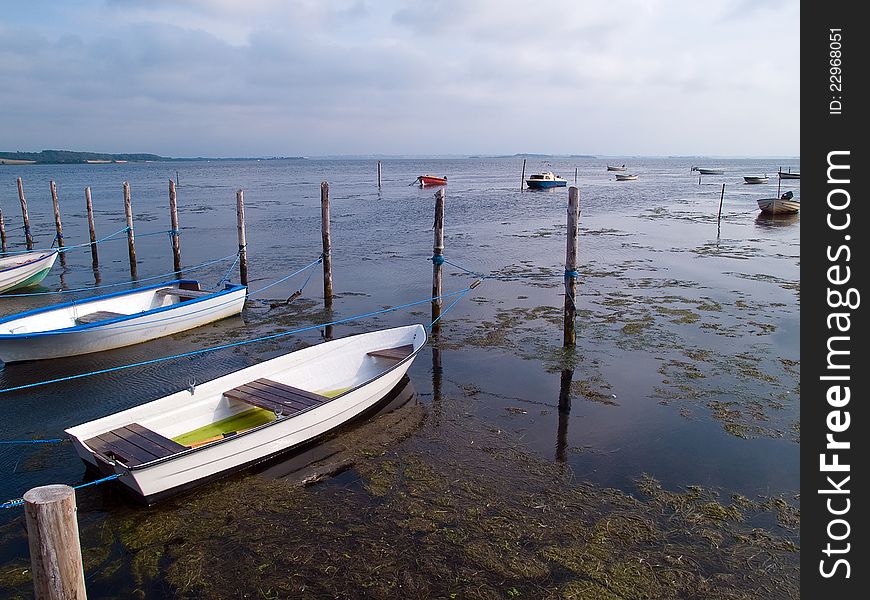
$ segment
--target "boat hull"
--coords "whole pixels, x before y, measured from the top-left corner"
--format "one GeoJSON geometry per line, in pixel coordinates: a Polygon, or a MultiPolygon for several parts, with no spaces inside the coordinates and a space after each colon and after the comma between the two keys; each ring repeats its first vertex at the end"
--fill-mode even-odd
{"type": "Polygon", "coordinates": [[[621,167],[607,166],[607,171],[625,171],[626,169],[626,167],[621,167]]]}
{"type": "Polygon", "coordinates": [[[36,285],[44,279],[53,266],[59,253],[55,250],[43,252],[36,252],[10,256],[0,259],[0,293],[7,292],[36,285]]]}
{"type": "Polygon", "coordinates": [[[546,189],[558,187],[564,187],[567,185],[567,181],[563,180],[558,181],[538,180],[527,180],[527,186],[531,189],[546,189]]]}
{"type": "Polygon", "coordinates": [[[800,173],[780,173],[779,175],[781,179],[800,179],[800,173]]]}
{"type": "Polygon", "coordinates": [[[633,181],[638,179],[638,176],[634,175],[617,175],[616,177],[616,181],[633,181]]]}
{"type": "Polygon", "coordinates": [[[419,181],[421,186],[432,186],[447,185],[447,177],[444,178],[432,176],[420,176],[419,181]]]}
{"type": "Polygon", "coordinates": [[[697,170],[700,174],[711,175],[720,175],[724,174],[724,170],[718,169],[697,169],[697,170]]]}
{"type": "Polygon", "coordinates": [[[193,393],[183,391],[117,414],[68,429],[77,453],[86,464],[104,474],[113,473],[120,475],[118,481],[147,502],[170,495],[177,490],[187,489],[271,458],[278,454],[294,449],[334,429],[360,415],[390,393],[406,374],[417,353],[426,341],[425,328],[417,325],[336,340],[287,354],[199,385],[193,393]],[[92,451],[83,440],[121,425],[137,422],[154,415],[184,410],[184,404],[196,403],[199,396],[212,397],[243,383],[263,377],[281,377],[280,372],[289,361],[309,370],[318,356],[330,352],[340,352],[342,344],[366,343],[365,336],[375,336],[376,344],[395,344],[412,343],[414,348],[411,354],[366,382],[322,404],[288,418],[281,418],[253,429],[198,448],[192,448],[171,456],[131,468],[119,462],[111,463],[92,451]],[[385,341],[384,334],[395,333],[394,339],[385,341]]]}
{"type": "Polygon", "coordinates": [[[769,182],[769,178],[765,177],[758,177],[744,176],[745,183],[750,184],[765,184],[769,182]]]}
{"type": "Polygon", "coordinates": [[[766,198],[757,200],[759,208],[763,213],[776,215],[777,214],[793,214],[798,212],[800,208],[800,202],[793,200],[787,200],[780,198],[766,198]]]}
{"type": "MultiPolygon", "coordinates": [[[[204,297],[166,307],[108,320],[102,323],[27,333],[14,333],[14,323],[3,324],[8,321],[28,318],[52,318],[52,313],[67,309],[72,303],[37,310],[0,321],[0,327],[12,325],[12,333],[0,333],[0,361],[10,363],[58,358],[104,351],[145,342],[191,329],[238,314],[243,310],[247,289],[239,285],[229,289],[204,297]]],[[[76,303],[76,308],[86,314],[90,303],[101,309],[112,306],[111,302],[122,302],[124,297],[132,294],[127,292],[76,303]]]]}

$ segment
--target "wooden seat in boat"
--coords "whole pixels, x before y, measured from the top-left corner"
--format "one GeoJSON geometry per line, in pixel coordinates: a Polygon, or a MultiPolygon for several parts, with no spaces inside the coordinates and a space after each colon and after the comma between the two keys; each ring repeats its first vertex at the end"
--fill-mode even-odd
{"type": "Polygon", "coordinates": [[[402,360],[413,354],[413,343],[396,347],[378,350],[368,352],[367,355],[374,357],[384,358],[396,360],[402,360]]]}
{"type": "Polygon", "coordinates": [[[76,324],[88,324],[120,317],[129,316],[124,314],[110,311],[96,311],[96,312],[83,315],[80,316],[75,319],[76,324]]]}
{"type": "Polygon", "coordinates": [[[130,466],[135,466],[178,453],[189,448],[135,423],[124,426],[83,441],[95,452],[110,460],[115,460],[130,466]]]}
{"type": "Polygon", "coordinates": [[[160,288],[155,291],[155,295],[160,296],[173,295],[178,296],[183,300],[212,295],[215,292],[204,290],[195,290],[183,289],[175,287],[168,287],[164,288],[160,288]]]}
{"type": "Polygon", "coordinates": [[[258,407],[274,411],[275,413],[288,416],[313,407],[330,400],[330,398],[265,378],[260,378],[224,392],[224,396],[230,399],[237,400],[258,407]]]}

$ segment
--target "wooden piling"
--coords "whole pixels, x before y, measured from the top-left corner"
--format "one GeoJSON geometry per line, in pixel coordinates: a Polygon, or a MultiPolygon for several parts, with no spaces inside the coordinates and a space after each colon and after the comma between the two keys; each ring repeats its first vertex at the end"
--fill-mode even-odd
{"type": "Polygon", "coordinates": [[[717,219],[717,225],[721,220],[721,216],[724,198],[725,184],[723,183],[722,185],[720,197],[720,201],[717,219]]]}
{"type": "Polygon", "coordinates": [[[246,238],[244,204],[244,192],[240,188],[236,193],[237,209],[238,237],[240,281],[241,285],[248,286],[248,270],[246,246],[246,238]]]}
{"type": "Polygon", "coordinates": [[[327,310],[332,309],[333,293],[333,285],[331,251],[330,219],[329,202],[329,183],[324,180],[321,184],[321,218],[322,240],[324,304],[327,310]]]}
{"type": "Polygon", "coordinates": [[[72,487],[64,485],[49,485],[33,488],[24,494],[24,508],[36,600],[86,600],[86,593],[77,519],[75,491],[72,487]]]}
{"type": "Polygon", "coordinates": [[[86,208],[89,232],[91,255],[92,253],[92,266],[96,269],[99,264],[96,237],[95,224],[90,187],[85,187],[86,208]]]}
{"type": "Polygon", "coordinates": [[[442,188],[435,195],[434,241],[433,246],[433,251],[432,308],[431,313],[434,324],[432,328],[433,335],[436,335],[441,322],[435,322],[441,315],[443,301],[441,297],[442,293],[444,233],[445,192],[442,188]]]}
{"type": "Polygon", "coordinates": [[[7,250],[7,239],[5,227],[5,223],[2,212],[2,209],[0,209],[0,243],[2,243],[2,251],[4,254],[7,250]]]}
{"type": "Polygon", "coordinates": [[[578,172],[578,168],[576,167],[575,166],[574,183],[575,187],[577,184],[578,172]]]}
{"type": "Polygon", "coordinates": [[[22,178],[18,176],[17,181],[18,193],[21,206],[24,226],[24,231],[27,251],[33,249],[33,240],[31,232],[28,211],[24,191],[22,178]]]}
{"type": "Polygon", "coordinates": [[[124,207],[126,219],[128,246],[128,253],[129,257],[131,278],[136,280],[137,276],[137,263],[135,247],[135,240],[133,226],[133,214],[132,209],[130,184],[127,182],[123,182],[124,207]]]}
{"type": "Polygon", "coordinates": [[[377,161],[377,175],[378,187],[380,190],[381,186],[381,161],[377,161]]]}
{"type": "Polygon", "coordinates": [[[576,312],[576,298],[577,276],[576,277],[579,210],[579,189],[573,186],[569,188],[567,216],[567,236],[565,270],[564,332],[563,339],[563,347],[576,345],[576,326],[575,322],[576,312]]]}
{"type": "Polygon", "coordinates": [[[521,180],[521,187],[520,185],[521,192],[524,188],[525,184],[525,175],[526,159],[523,159],[522,171],[521,180]]]}
{"type": "MultiPolygon", "coordinates": [[[[51,180],[50,183],[50,187],[56,231],[56,239],[58,248],[64,247],[63,229],[62,226],[57,189],[55,181],[51,180]]],[[[66,267],[65,254],[61,252],[60,255],[61,266],[66,267]]]]}
{"type": "Polygon", "coordinates": [[[174,269],[177,276],[181,277],[180,235],[177,209],[176,184],[170,177],[169,182],[169,203],[171,223],[171,235],[174,269]]]}

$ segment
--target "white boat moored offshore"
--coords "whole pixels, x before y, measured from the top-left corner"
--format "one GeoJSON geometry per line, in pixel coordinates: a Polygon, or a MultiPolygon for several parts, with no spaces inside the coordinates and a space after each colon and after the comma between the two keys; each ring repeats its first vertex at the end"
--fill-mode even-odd
{"type": "Polygon", "coordinates": [[[784,193],[780,198],[765,198],[757,200],[759,208],[763,213],[776,215],[781,214],[790,214],[797,213],[800,208],[800,201],[793,199],[793,195],[791,191],[784,193]]]}
{"type": "Polygon", "coordinates": [[[246,300],[247,287],[238,285],[228,285],[224,290],[212,291],[201,290],[196,280],[177,280],[72,302],[58,304],[0,318],[0,360],[7,363],[64,357],[103,351],[144,342],[190,329],[240,313],[246,300]]]}
{"type": "Polygon", "coordinates": [[[627,174],[621,175],[622,174],[617,174],[616,176],[615,174],[616,181],[631,181],[636,180],[638,179],[638,175],[631,175],[627,174]]]}
{"type": "Polygon", "coordinates": [[[104,475],[119,474],[118,482],[149,503],[269,458],[303,444],[355,418],[385,397],[401,380],[428,337],[423,325],[413,325],[345,337],[295,351],[136,407],[67,429],[77,452],[87,466],[104,475]]]}
{"type": "Polygon", "coordinates": [[[697,171],[701,174],[707,174],[714,175],[712,174],[720,175],[725,173],[724,169],[714,168],[706,168],[696,167],[692,166],[692,171],[697,171]]]}
{"type": "Polygon", "coordinates": [[[53,266],[58,256],[58,250],[28,252],[0,257],[0,293],[37,285],[42,281],[53,266]]]}
{"type": "Polygon", "coordinates": [[[744,176],[745,183],[750,184],[763,184],[768,183],[770,177],[766,176],[744,176]]]}

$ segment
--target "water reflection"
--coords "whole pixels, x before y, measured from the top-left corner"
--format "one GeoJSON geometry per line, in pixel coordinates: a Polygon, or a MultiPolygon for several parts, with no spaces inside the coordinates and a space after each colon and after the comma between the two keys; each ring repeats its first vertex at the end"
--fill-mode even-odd
{"type": "Polygon", "coordinates": [[[573,374],[573,369],[565,369],[561,371],[560,382],[560,388],[558,410],[558,423],[556,449],[556,459],[561,462],[566,462],[568,422],[571,408],[571,398],[570,391],[573,374]]]}
{"type": "Polygon", "coordinates": [[[799,213],[783,214],[779,214],[777,215],[760,212],[754,221],[757,228],[764,229],[769,229],[791,225],[799,222],[799,213]]]}

